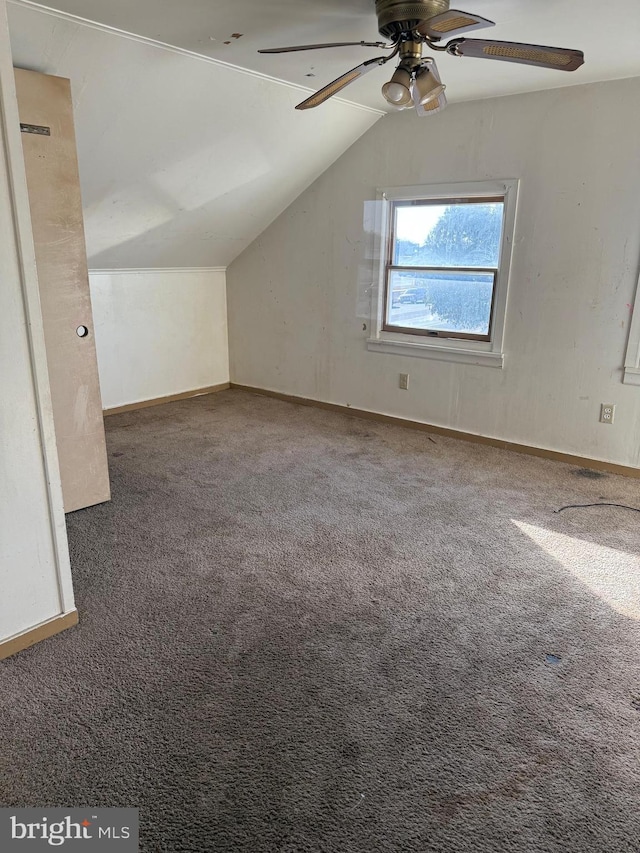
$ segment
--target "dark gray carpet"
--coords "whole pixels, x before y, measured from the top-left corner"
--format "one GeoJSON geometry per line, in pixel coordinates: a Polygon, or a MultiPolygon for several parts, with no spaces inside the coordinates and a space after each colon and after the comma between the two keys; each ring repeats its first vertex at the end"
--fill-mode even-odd
{"type": "Polygon", "coordinates": [[[140,806],[144,851],[242,851],[246,853],[372,853],[384,851],[621,853],[640,850],[640,567],[640,514],[614,509],[551,511],[564,504],[603,500],[640,506],[640,483],[614,476],[592,477],[576,468],[231,391],[107,419],[114,501],[67,518],[81,626],[0,664],[0,800],[4,805],[140,806]]]}

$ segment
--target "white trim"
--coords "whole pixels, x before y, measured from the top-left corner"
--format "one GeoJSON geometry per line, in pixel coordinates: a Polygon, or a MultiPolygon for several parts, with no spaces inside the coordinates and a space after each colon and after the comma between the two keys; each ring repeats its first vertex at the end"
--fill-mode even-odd
{"type": "Polygon", "coordinates": [[[510,188],[517,184],[518,180],[502,180],[496,181],[488,180],[477,182],[462,182],[441,184],[419,185],[380,188],[377,191],[384,200],[409,200],[426,198],[430,199],[463,197],[481,197],[493,195],[506,195],[510,188]]]}
{"type": "Polygon", "coordinates": [[[640,369],[633,367],[625,367],[623,375],[623,384],[640,386],[640,369]]]}
{"type": "MultiPolygon", "coordinates": [[[[37,632],[46,626],[57,622],[62,619],[69,616],[74,613],[78,613],[75,607],[72,610],[63,612],[18,632],[18,633],[0,640],[0,652],[3,646],[7,646],[11,643],[14,643],[21,638],[37,632]]],[[[3,657],[0,657],[0,661],[2,661],[3,657]]]]}
{"type": "MultiPolygon", "coordinates": [[[[172,52],[176,54],[196,59],[244,74],[259,79],[285,86],[307,95],[311,94],[316,90],[283,79],[249,69],[203,54],[123,30],[62,11],[28,0],[7,0],[8,4],[33,10],[79,25],[140,43],[144,45],[172,52]]],[[[387,115],[386,111],[377,109],[338,97],[333,97],[332,101],[366,112],[381,116],[387,115]]]]}
{"type": "Polygon", "coordinates": [[[388,340],[381,338],[367,340],[367,350],[406,356],[412,356],[440,360],[457,363],[481,365],[501,369],[504,365],[504,354],[499,352],[471,350],[458,347],[446,347],[406,341],[388,340]]]}
{"type": "Polygon", "coordinates": [[[500,368],[504,366],[503,344],[519,185],[519,179],[506,180],[378,188],[374,234],[374,244],[372,249],[373,279],[371,307],[371,335],[367,342],[367,350],[400,355],[407,355],[461,363],[482,365],[500,368]],[[407,334],[383,331],[384,309],[385,250],[388,237],[389,202],[398,200],[451,198],[458,197],[504,196],[504,226],[490,342],[478,341],[441,338],[420,338],[407,334]]]}
{"type": "Polygon", "coordinates": [[[625,358],[622,382],[629,385],[640,385],[640,277],[639,278],[634,301],[634,308],[631,320],[628,343],[625,358]]]}
{"type": "Polygon", "coordinates": [[[127,268],[105,269],[89,269],[89,276],[114,275],[158,275],[171,273],[182,274],[200,274],[226,272],[227,267],[222,266],[218,267],[209,267],[181,268],[177,267],[165,268],[127,268]]]}
{"type": "Polygon", "coordinates": [[[13,234],[17,253],[31,364],[31,374],[36,403],[38,425],[45,477],[49,519],[54,554],[56,577],[61,615],[75,609],[62,492],[52,409],[47,362],[28,195],[19,123],[19,118],[5,4],[0,2],[0,131],[5,149],[7,176],[9,187],[13,234]]]}

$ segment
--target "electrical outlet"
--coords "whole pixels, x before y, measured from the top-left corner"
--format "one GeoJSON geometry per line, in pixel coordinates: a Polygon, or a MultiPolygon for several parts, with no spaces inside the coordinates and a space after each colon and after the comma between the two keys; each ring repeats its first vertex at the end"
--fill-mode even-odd
{"type": "Polygon", "coordinates": [[[408,390],[409,384],[409,374],[400,373],[399,376],[399,388],[403,390],[408,390]]]}
{"type": "Polygon", "coordinates": [[[613,424],[614,420],[615,410],[615,404],[602,403],[601,406],[600,418],[600,422],[607,424],[613,424]]]}

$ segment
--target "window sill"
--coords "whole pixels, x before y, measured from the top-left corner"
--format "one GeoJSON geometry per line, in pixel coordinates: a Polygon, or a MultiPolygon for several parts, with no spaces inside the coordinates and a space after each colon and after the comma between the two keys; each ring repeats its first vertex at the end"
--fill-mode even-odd
{"type": "MultiPolygon", "coordinates": [[[[420,342],[411,342],[404,340],[394,340],[383,338],[369,338],[367,342],[367,350],[391,354],[426,358],[456,363],[480,365],[495,368],[502,369],[504,365],[504,353],[487,350],[438,345],[420,342]]],[[[640,380],[640,376],[636,377],[640,380]]]]}
{"type": "Polygon", "coordinates": [[[632,367],[625,367],[623,377],[623,384],[633,385],[640,386],[640,368],[632,367]]]}

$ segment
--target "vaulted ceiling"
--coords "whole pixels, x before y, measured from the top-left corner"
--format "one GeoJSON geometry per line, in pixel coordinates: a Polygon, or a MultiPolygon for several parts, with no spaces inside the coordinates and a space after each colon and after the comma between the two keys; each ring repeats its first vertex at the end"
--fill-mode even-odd
{"type": "Polygon", "coordinates": [[[40,11],[23,3],[9,5],[14,65],[72,79],[72,85],[88,255],[91,268],[226,267],[285,208],[382,115],[378,111],[337,101],[308,116],[293,109],[306,92],[297,87],[138,41],[40,11]]]}
{"type": "MultiPolygon", "coordinates": [[[[329,41],[379,40],[373,0],[88,0],[53,0],[56,11],[24,0],[8,0],[15,64],[72,79],[89,257],[92,267],[224,266],[231,262],[289,203],[385,113],[379,88],[389,75],[386,69],[375,70],[317,109],[298,113],[292,108],[310,92],[380,51],[354,47],[276,55],[258,55],[258,48],[329,41]]],[[[479,35],[584,49],[587,63],[574,74],[503,63],[439,55],[438,62],[450,102],[640,75],[640,52],[636,50],[640,23],[639,0],[616,0],[605,9],[599,0],[462,0],[453,3],[497,22],[498,26],[479,35]]],[[[420,121],[438,121],[437,115],[420,121]]]]}

